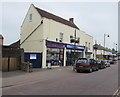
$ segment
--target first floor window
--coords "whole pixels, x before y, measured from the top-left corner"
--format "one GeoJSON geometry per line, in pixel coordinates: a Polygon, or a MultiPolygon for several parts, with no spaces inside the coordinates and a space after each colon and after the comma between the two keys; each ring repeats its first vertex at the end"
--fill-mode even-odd
{"type": "Polygon", "coordinates": [[[90,49],[90,42],[89,44],[89,51],[90,49]]]}
{"type": "Polygon", "coordinates": [[[29,17],[29,21],[32,21],[32,14],[30,14],[29,17]]]}
{"type": "Polygon", "coordinates": [[[60,42],[63,42],[63,33],[60,33],[60,42]]]}

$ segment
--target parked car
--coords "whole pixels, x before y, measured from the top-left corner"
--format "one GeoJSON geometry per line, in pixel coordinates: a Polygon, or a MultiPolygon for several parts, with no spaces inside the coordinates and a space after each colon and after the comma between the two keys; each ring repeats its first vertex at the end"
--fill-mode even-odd
{"type": "Polygon", "coordinates": [[[105,63],[101,60],[97,60],[98,67],[99,69],[103,69],[107,67],[106,66],[105,63]]]}
{"type": "Polygon", "coordinates": [[[108,60],[103,60],[103,61],[106,66],[106,67],[110,67],[110,61],[108,60]]]}
{"type": "Polygon", "coordinates": [[[114,64],[114,61],[112,60],[110,60],[110,64],[114,64]]]}
{"type": "Polygon", "coordinates": [[[76,69],[77,72],[84,71],[89,71],[90,73],[94,71],[95,70],[99,70],[98,66],[97,61],[93,59],[83,58],[78,58],[80,59],[76,60],[75,65],[74,63],[73,68],[74,72],[76,69]]]}

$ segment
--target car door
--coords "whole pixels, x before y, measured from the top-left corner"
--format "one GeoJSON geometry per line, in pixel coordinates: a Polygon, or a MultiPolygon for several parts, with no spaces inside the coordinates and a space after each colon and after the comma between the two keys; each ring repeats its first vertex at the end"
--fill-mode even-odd
{"type": "Polygon", "coordinates": [[[93,70],[96,70],[96,62],[93,58],[92,60],[92,66],[93,70]]]}
{"type": "Polygon", "coordinates": [[[94,63],[92,59],[89,60],[91,68],[93,69],[94,63]]]}
{"type": "Polygon", "coordinates": [[[94,63],[95,69],[98,69],[98,65],[96,60],[94,60],[94,63]]]}

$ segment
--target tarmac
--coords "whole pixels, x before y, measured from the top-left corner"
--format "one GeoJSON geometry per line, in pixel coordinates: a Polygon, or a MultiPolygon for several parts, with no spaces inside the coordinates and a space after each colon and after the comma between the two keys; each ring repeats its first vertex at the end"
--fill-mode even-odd
{"type": "Polygon", "coordinates": [[[114,94],[118,87],[118,66],[117,64],[110,65],[112,66],[105,69],[102,69],[98,71],[95,71],[91,73],[85,72],[87,73],[79,73],[75,72],[72,70],[72,66],[60,67],[58,67],[50,69],[33,69],[33,72],[30,73],[21,71],[19,69],[18,71],[6,72],[3,73],[2,84],[2,91],[3,95],[69,95],[67,94],[72,95],[112,95],[114,94]]]}

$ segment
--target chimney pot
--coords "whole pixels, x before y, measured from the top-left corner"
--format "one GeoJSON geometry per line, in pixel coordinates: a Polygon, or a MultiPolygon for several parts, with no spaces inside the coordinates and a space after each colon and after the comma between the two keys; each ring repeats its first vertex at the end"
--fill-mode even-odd
{"type": "Polygon", "coordinates": [[[69,21],[72,23],[74,23],[74,18],[69,18],[69,21]]]}
{"type": "Polygon", "coordinates": [[[2,35],[0,33],[0,45],[3,45],[3,39],[4,39],[2,35]]]}

